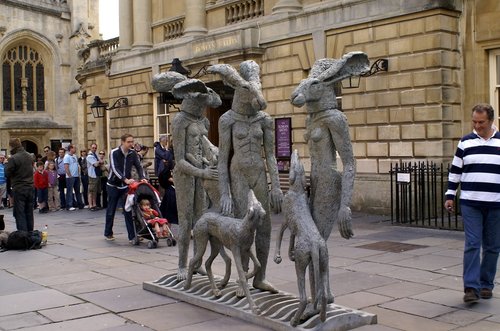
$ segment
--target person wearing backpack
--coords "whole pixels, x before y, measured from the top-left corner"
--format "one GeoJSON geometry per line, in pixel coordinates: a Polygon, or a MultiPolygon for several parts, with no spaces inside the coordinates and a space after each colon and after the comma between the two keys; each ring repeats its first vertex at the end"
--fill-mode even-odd
{"type": "Polygon", "coordinates": [[[33,157],[23,148],[19,138],[10,138],[9,145],[11,149],[11,156],[5,168],[5,174],[10,180],[12,188],[12,193],[15,201],[13,211],[13,215],[15,219],[17,230],[28,231],[28,232],[33,231],[34,224],[33,209],[33,187],[34,183],[33,178],[33,157]]]}

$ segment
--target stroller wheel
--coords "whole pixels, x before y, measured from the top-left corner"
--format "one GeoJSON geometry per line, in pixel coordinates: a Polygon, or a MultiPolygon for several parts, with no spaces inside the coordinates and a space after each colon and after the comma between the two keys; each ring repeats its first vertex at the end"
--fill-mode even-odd
{"type": "Polygon", "coordinates": [[[167,247],[168,245],[169,247],[173,245],[172,240],[170,238],[166,238],[167,247]]]}
{"type": "Polygon", "coordinates": [[[136,236],[132,241],[133,245],[137,246],[138,245],[140,244],[140,238],[136,236]]]}
{"type": "Polygon", "coordinates": [[[149,241],[147,245],[147,246],[149,249],[153,249],[157,247],[157,243],[153,241],[149,241]]]}
{"type": "Polygon", "coordinates": [[[172,239],[172,246],[176,246],[177,241],[174,239],[172,239]]]}

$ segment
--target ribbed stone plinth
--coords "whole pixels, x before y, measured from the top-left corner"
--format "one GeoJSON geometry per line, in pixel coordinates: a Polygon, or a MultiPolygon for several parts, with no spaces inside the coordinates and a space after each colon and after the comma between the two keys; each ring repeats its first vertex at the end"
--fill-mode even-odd
{"type": "Polygon", "coordinates": [[[234,281],[230,281],[227,287],[223,289],[221,297],[214,297],[207,277],[197,275],[193,277],[192,287],[188,290],[184,290],[183,282],[177,283],[176,274],[169,274],[154,282],[143,282],[143,289],[173,298],[223,314],[239,318],[255,324],[277,330],[294,330],[337,331],[350,330],[365,325],[376,323],[376,315],[369,313],[333,304],[328,304],[326,321],[322,323],[317,315],[310,318],[295,328],[291,327],[290,322],[299,304],[298,298],[291,294],[282,292],[275,294],[258,290],[251,287],[250,291],[256,305],[262,310],[260,315],[253,314],[248,305],[246,298],[238,298],[235,294],[237,285],[234,281]]]}

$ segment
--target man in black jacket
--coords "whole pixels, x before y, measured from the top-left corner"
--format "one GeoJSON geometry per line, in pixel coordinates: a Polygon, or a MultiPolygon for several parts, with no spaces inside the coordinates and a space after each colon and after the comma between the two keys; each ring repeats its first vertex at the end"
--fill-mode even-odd
{"type": "MultiPolygon", "coordinates": [[[[145,180],[144,172],[139,160],[137,153],[133,150],[134,140],[132,134],[125,134],[121,136],[121,145],[111,151],[109,155],[110,161],[110,167],[107,185],[108,203],[106,213],[106,218],[104,235],[106,240],[115,240],[112,229],[116,210],[118,203],[121,199],[125,200],[128,189],[128,185],[135,181],[131,178],[131,173],[132,167],[136,168],[140,180],[145,180]]],[[[125,221],[128,234],[128,239],[133,242],[135,235],[135,231],[132,217],[132,213],[124,210],[125,221]]]]}
{"type": "Polygon", "coordinates": [[[34,161],[32,155],[26,152],[18,138],[13,138],[8,142],[11,149],[11,155],[5,168],[5,174],[10,180],[12,188],[12,193],[15,201],[14,205],[13,214],[15,218],[17,230],[29,231],[33,231],[34,226],[33,207],[33,163],[34,161]]]}

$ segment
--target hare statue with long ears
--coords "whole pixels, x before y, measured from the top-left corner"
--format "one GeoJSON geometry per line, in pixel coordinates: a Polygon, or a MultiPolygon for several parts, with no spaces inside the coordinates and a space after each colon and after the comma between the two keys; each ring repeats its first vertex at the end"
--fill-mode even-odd
{"type": "MultiPolygon", "coordinates": [[[[255,237],[256,255],[261,267],[253,279],[253,286],[258,289],[274,292],[278,292],[265,278],[266,269],[270,246],[271,233],[270,204],[276,212],[280,212],[283,195],[280,187],[276,160],[274,154],[274,126],[273,119],[263,111],[267,105],[262,93],[260,78],[260,68],[256,62],[249,60],[241,63],[239,72],[231,66],[226,64],[213,65],[207,69],[209,73],[219,74],[225,84],[235,89],[232,105],[232,109],[223,114],[219,121],[219,156],[218,165],[221,199],[220,203],[223,215],[231,215],[236,218],[243,218],[247,209],[247,197],[250,190],[254,191],[256,197],[263,207],[266,213],[261,226],[257,228],[255,237]],[[269,195],[266,170],[268,172],[272,187],[269,195]]],[[[242,256],[244,268],[248,269],[248,256],[242,256]]]]}
{"type": "MultiPolygon", "coordinates": [[[[369,70],[369,61],[366,54],[361,52],[352,52],[345,55],[340,59],[322,59],[315,62],[308,78],[303,80],[291,95],[291,101],[293,105],[299,107],[306,106],[307,111],[305,140],[308,144],[311,161],[311,182],[310,205],[312,216],[321,236],[326,241],[329,237],[335,221],[337,221],[340,234],[343,238],[350,239],[353,235],[351,221],[351,212],[350,207],[353,191],[355,171],[355,164],[346,116],[337,109],[336,97],[333,87],[334,83],[353,75],[359,75],[369,70]],[[337,169],[337,162],[336,157],[337,151],[343,164],[343,170],[341,174],[337,169]]],[[[328,287],[329,302],[333,302],[333,296],[328,287]]]]}
{"type": "Polygon", "coordinates": [[[173,131],[173,142],[175,146],[176,165],[173,172],[173,176],[176,188],[177,204],[179,223],[178,243],[179,251],[178,271],[177,278],[179,282],[187,278],[187,262],[191,230],[206,208],[206,195],[202,185],[202,179],[218,179],[218,170],[213,167],[205,167],[203,160],[203,138],[208,135],[209,121],[203,114],[207,107],[216,108],[221,105],[221,99],[215,92],[198,79],[189,79],[178,73],[170,71],[153,76],[152,86],[159,92],[171,92],[178,99],[182,99],[181,112],[176,115],[172,123],[173,131]]]}

